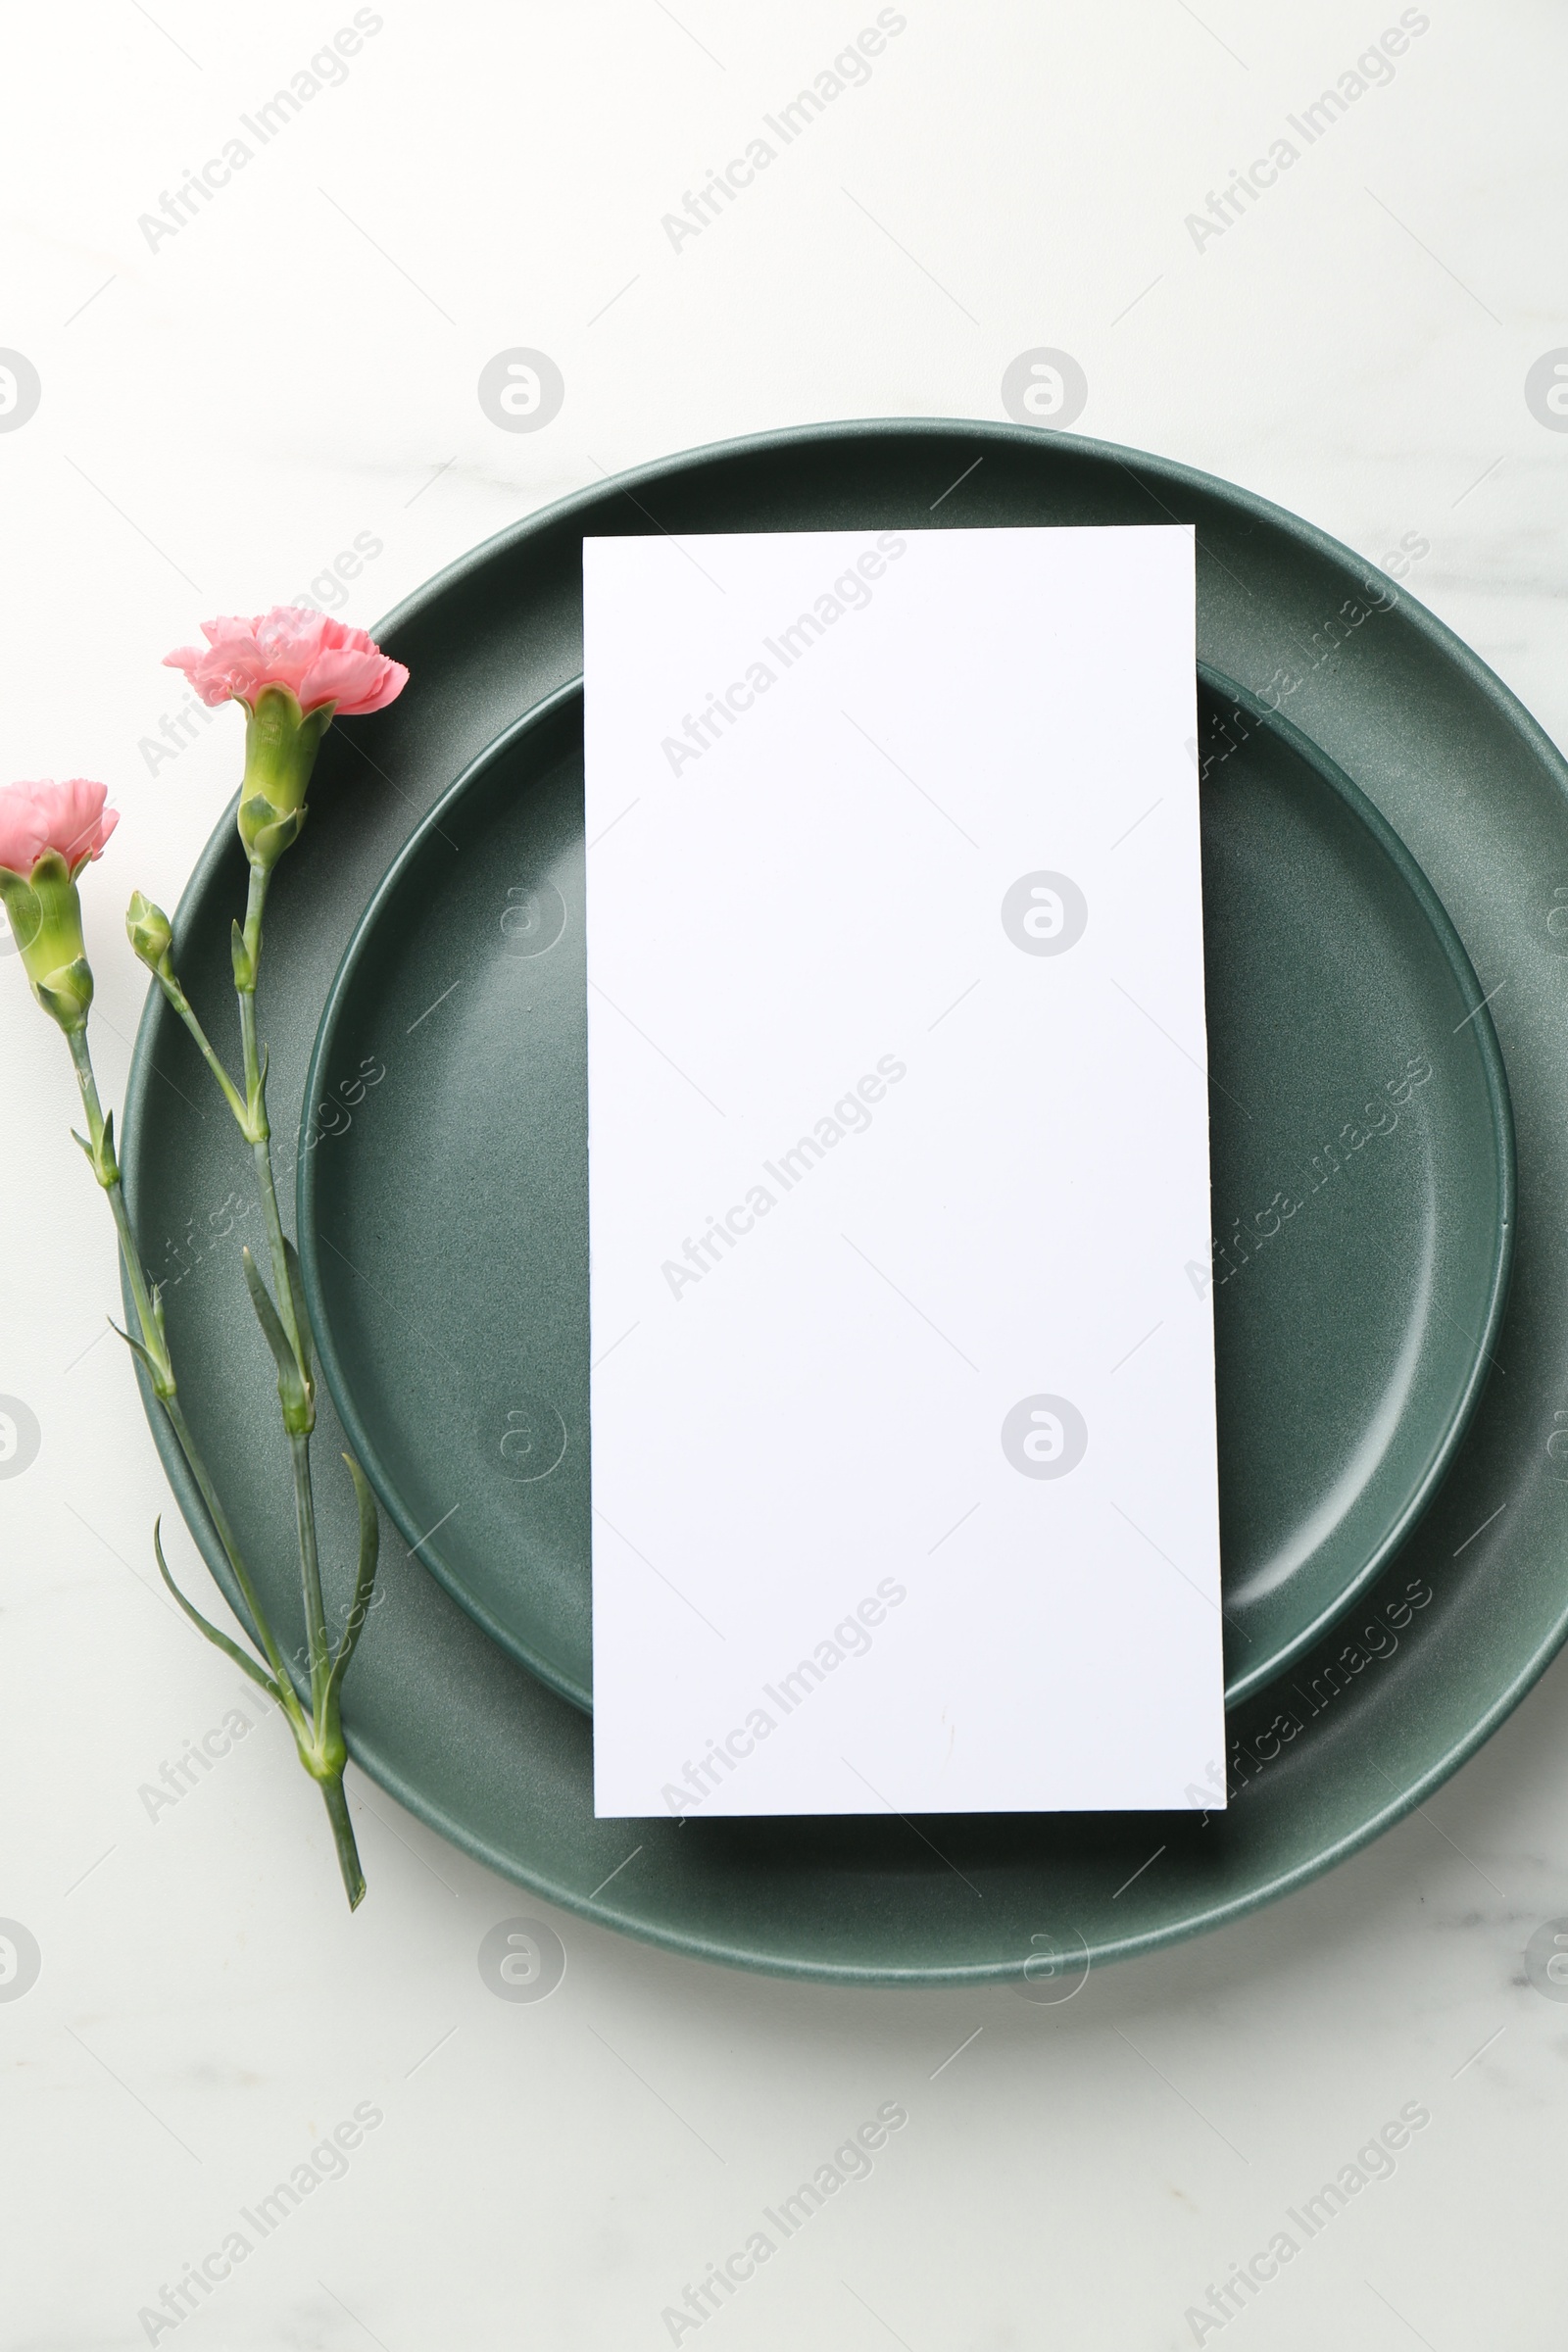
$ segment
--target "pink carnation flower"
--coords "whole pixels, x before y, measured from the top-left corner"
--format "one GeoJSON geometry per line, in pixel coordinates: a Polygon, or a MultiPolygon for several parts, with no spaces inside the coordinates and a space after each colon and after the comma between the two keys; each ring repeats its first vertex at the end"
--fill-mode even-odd
{"type": "Polygon", "coordinates": [[[275,607],[270,613],[249,618],[224,616],[202,624],[208,649],[180,648],[166,658],[165,665],[182,668],[201,700],[210,708],[231,698],[251,707],[262,690],[271,685],[288,689],[306,713],[330,702],[336,716],[364,715],[387,706],[400,694],[410,674],[405,666],[382,655],[368,633],[305,608],[275,607]]]}
{"type": "Polygon", "coordinates": [[[87,862],[99,858],[119,820],[117,811],[106,808],[107,789],[103,784],[79,778],[59,783],[49,780],[17,783],[0,790],[0,866],[25,878],[41,858],[51,850],[59,853],[74,880],[87,862]]]}

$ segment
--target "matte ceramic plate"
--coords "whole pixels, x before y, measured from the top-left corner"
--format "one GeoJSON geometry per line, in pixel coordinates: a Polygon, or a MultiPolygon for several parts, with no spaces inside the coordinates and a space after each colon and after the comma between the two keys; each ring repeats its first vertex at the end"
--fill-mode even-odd
{"type": "MultiPolygon", "coordinates": [[[[1487,1371],[1511,1243],[1511,1142],[1500,1055],[1467,957],[1420,872],[1364,797],[1292,727],[1208,675],[1200,701],[1207,1009],[1217,1259],[1188,1268],[1196,1294],[1215,1299],[1226,1678],[1232,1704],[1282,1669],[1351,1600],[1409,1526],[1445,1468],[1487,1371]],[[1337,1328],[1344,1294],[1360,1304],[1353,1327],[1337,1328]]],[[[590,1704],[589,1373],[582,695],[573,685],[503,736],[435,807],[371,900],[329,995],[313,1061],[298,1194],[300,1251],[322,1365],[352,1446],[410,1545],[506,1650],[582,1707],[590,1704]],[[442,1367],[437,1382],[409,1379],[412,1335],[442,1367]],[[375,1077],[345,1101],[338,1072],[375,1077]]]]}
{"type": "MultiPolygon", "coordinates": [[[[1433,617],[1337,543],[1262,501],[1178,466],[1052,432],[978,423],[911,422],[812,427],[685,457],[570,499],[479,550],[411,600],[380,632],[414,681],[389,710],[331,730],[318,762],[309,827],[273,889],[262,997],[275,1132],[292,1136],[326,991],[366,905],[421,815],[504,728],[581,670],[580,548],[585,532],[1192,521],[1197,529],[1199,651],[1216,669],[1280,706],[1377,805],[1432,879],[1491,998],[1515,1114],[1519,1209],[1513,1279],[1489,1383],[1438,1495],[1348,1614],[1279,1680],[1236,1710],[1213,1778],[1233,1788],[1227,1814],[949,1817],[931,1825],[942,1853],[903,1820],[619,1822],[592,1817],[589,1719],[503,1652],[400,1544],[385,1543],[379,1596],[346,1685],[346,1729],[358,1764],[409,1807],[495,1870],[604,1924],[715,1960],[810,1977],[892,1984],[1022,1979],[1040,1998],[1070,1988],[1073,1970],[1220,1924],[1321,1872],[1424,1799],[1505,1717],[1568,1634],[1568,1551],[1556,1413],[1568,1414],[1568,952],[1554,892],[1568,889],[1568,768],[1504,687],[1433,617]]],[[[123,1158],[144,1256],[169,1281],[168,1313],[187,1406],[279,1625],[300,1626],[286,1458],[235,1252],[256,1214],[242,1139],[215,1105],[189,1039],[154,995],[139,1035],[123,1124],[123,1158]]],[[[192,878],[175,926],[182,977],[216,1023],[230,1001],[229,925],[245,897],[243,855],[225,817],[192,878]]],[[[319,1448],[323,1546],[334,1606],[350,1589],[354,1508],[333,1452],[343,1436],[323,1396],[319,1448]]],[[[1301,1346],[1354,1356],[1365,1300],[1342,1284],[1301,1346]]],[[[167,1472],[216,1575],[222,1555],[149,1398],[167,1472]]],[[[416,1330],[407,1335],[407,1378],[433,1396],[450,1371],[416,1330]]],[[[335,1899],[335,1872],[311,1790],[299,1782],[301,1836],[318,1839],[323,1902],[335,1899]]],[[[1289,1140],[1288,1166],[1306,1166],[1324,1138],[1312,1129],[1289,1140]]],[[[1291,1243],[1317,1246],[1303,1207],[1291,1243]]]]}

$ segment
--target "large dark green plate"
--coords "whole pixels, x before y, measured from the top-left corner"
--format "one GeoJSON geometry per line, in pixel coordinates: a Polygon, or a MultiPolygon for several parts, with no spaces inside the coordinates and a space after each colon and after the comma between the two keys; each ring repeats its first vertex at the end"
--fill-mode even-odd
{"type": "MultiPolygon", "coordinates": [[[[1430,615],[1325,536],[1263,502],[1174,465],[1052,433],[985,424],[917,422],[814,428],[700,453],[576,497],[476,552],[392,615],[382,639],[414,671],[410,691],[386,712],[331,730],[318,766],[309,828],[273,892],[262,1006],[277,1133],[294,1133],[319,1011],[360,914],[420,815],[505,727],[580,670],[580,544],[584,533],[1183,520],[1197,525],[1200,656],[1226,676],[1276,703],[1378,805],[1433,882],[1492,1001],[1515,1112],[1519,1210],[1513,1281],[1489,1384],[1435,1501],[1337,1629],[1230,1719],[1231,1810],[1219,1816],[958,1816],[931,1825],[944,1853],[897,1819],[617,1824],[592,1818],[589,1719],[504,1653],[401,1544],[387,1544],[382,1592],[348,1681],[348,1736],[359,1764],[411,1808],[500,1872],[602,1922],[707,1957],[791,1973],[893,1984],[1042,1975],[1053,1944],[1102,1960],[1216,1925],[1319,1873],[1418,1803],[1488,1736],[1539,1675],[1568,1632],[1568,1563],[1552,1416],[1568,1409],[1568,971],[1548,920],[1568,880],[1568,770],[1498,681],[1430,615]]],[[[235,1257],[251,1200],[241,1140],[214,1103],[186,1036],[155,997],[143,1021],[127,1100],[122,1150],[144,1255],[171,1280],[168,1309],[187,1405],[277,1617],[298,1624],[285,1456],[257,1444],[276,1410],[235,1257]]],[[[196,869],[176,923],[182,975],[216,1019],[229,993],[228,927],[245,895],[241,853],[225,821],[196,869]]],[[[322,1410],[323,1539],[341,1598],[353,1542],[347,1480],[329,1478],[338,1430],[322,1410]]],[[[1347,1283],[1301,1346],[1355,1355],[1365,1298],[1347,1283]]],[[[220,1556],[166,1432],[154,1422],[170,1477],[215,1573],[220,1556]]],[[[416,1328],[405,1341],[408,1383],[433,1397],[451,1370],[416,1328]]],[[[1306,1164],[1323,1138],[1291,1139],[1306,1164]]],[[[534,1302],[515,1298],[519,1344],[534,1302]]]]}
{"type": "MultiPolygon", "coordinates": [[[[1294,728],[1207,671],[1200,698],[1206,984],[1218,1256],[1214,1280],[1227,1696],[1234,1705],[1298,1656],[1376,1573],[1434,1491],[1485,1379],[1512,1245],[1512,1147],[1500,1056],[1468,958],[1424,878],[1370,803],[1294,728]]],[[[507,732],[436,805],[371,899],[329,994],[313,1059],[298,1193],[300,1254],[323,1368],[352,1446],[409,1544],[502,1646],[580,1706],[590,1705],[589,1367],[582,690],[571,686],[507,732]],[[412,1335],[441,1362],[439,1383],[409,1380],[412,1335]],[[385,1069],[386,1079],[343,1102],[338,1072],[385,1069]]],[[[1195,1263],[1189,1279],[1205,1296],[1210,1270],[1195,1263]]]]}

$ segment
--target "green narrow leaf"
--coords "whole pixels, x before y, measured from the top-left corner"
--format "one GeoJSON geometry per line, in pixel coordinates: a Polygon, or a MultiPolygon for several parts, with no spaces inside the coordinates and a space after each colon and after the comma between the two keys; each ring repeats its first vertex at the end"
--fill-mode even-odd
{"type": "Polygon", "coordinates": [[[257,1316],[277,1363],[280,1378],[286,1375],[298,1379],[298,1368],[283,1326],[249,1248],[243,1247],[242,1261],[245,1278],[257,1316]]]}
{"type": "Polygon", "coordinates": [[[242,1263],[255,1309],[277,1365],[279,1396],[285,1429],[294,1434],[307,1433],[311,1425],[312,1402],[299,1365],[276,1309],[248,1247],[242,1249],[242,1263]]]}
{"type": "Polygon", "coordinates": [[[342,1640],[328,1678],[329,1692],[339,1685],[355,1650],[368,1613],[378,1562],[379,1525],[376,1500],[358,1463],[346,1452],[343,1457],[354,1485],[359,1513],[360,1554],[354,1593],[342,1640]]]}
{"type": "Polygon", "coordinates": [[[313,1338],[306,1299],[301,1263],[294,1245],[285,1235],[283,1248],[295,1316],[305,1353],[307,1370],[314,1371],[313,1338]]]}
{"type": "Polygon", "coordinates": [[[156,1374],[153,1361],[145,1346],[130,1334],[108,1318],[110,1327],[131,1350],[151,1379],[156,1382],[156,1374]]]}
{"type": "Polygon", "coordinates": [[[110,1327],[133,1352],[152,1387],[155,1395],[167,1404],[177,1394],[172,1368],[166,1358],[162,1365],[144,1344],[109,1319],[110,1327]]]}
{"type": "Polygon", "coordinates": [[[213,1644],[220,1650],[277,1704],[284,1705],[282,1692],[276,1682],[228,1637],[209,1622],[193,1605],[174,1583],[163,1552],[161,1542],[161,1519],[155,1521],[154,1538],[155,1554],[162,1577],[172,1595],[184,1614],[213,1644]]]}

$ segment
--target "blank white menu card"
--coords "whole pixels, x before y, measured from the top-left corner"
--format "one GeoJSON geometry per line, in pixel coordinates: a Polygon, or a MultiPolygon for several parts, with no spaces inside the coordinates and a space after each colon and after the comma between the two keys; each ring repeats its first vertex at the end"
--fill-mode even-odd
{"type": "Polygon", "coordinates": [[[585,543],[595,1788],[599,1815],[671,1816],[1215,1807],[1224,1748],[1191,529],[1155,526],[632,537],[585,543]]]}

